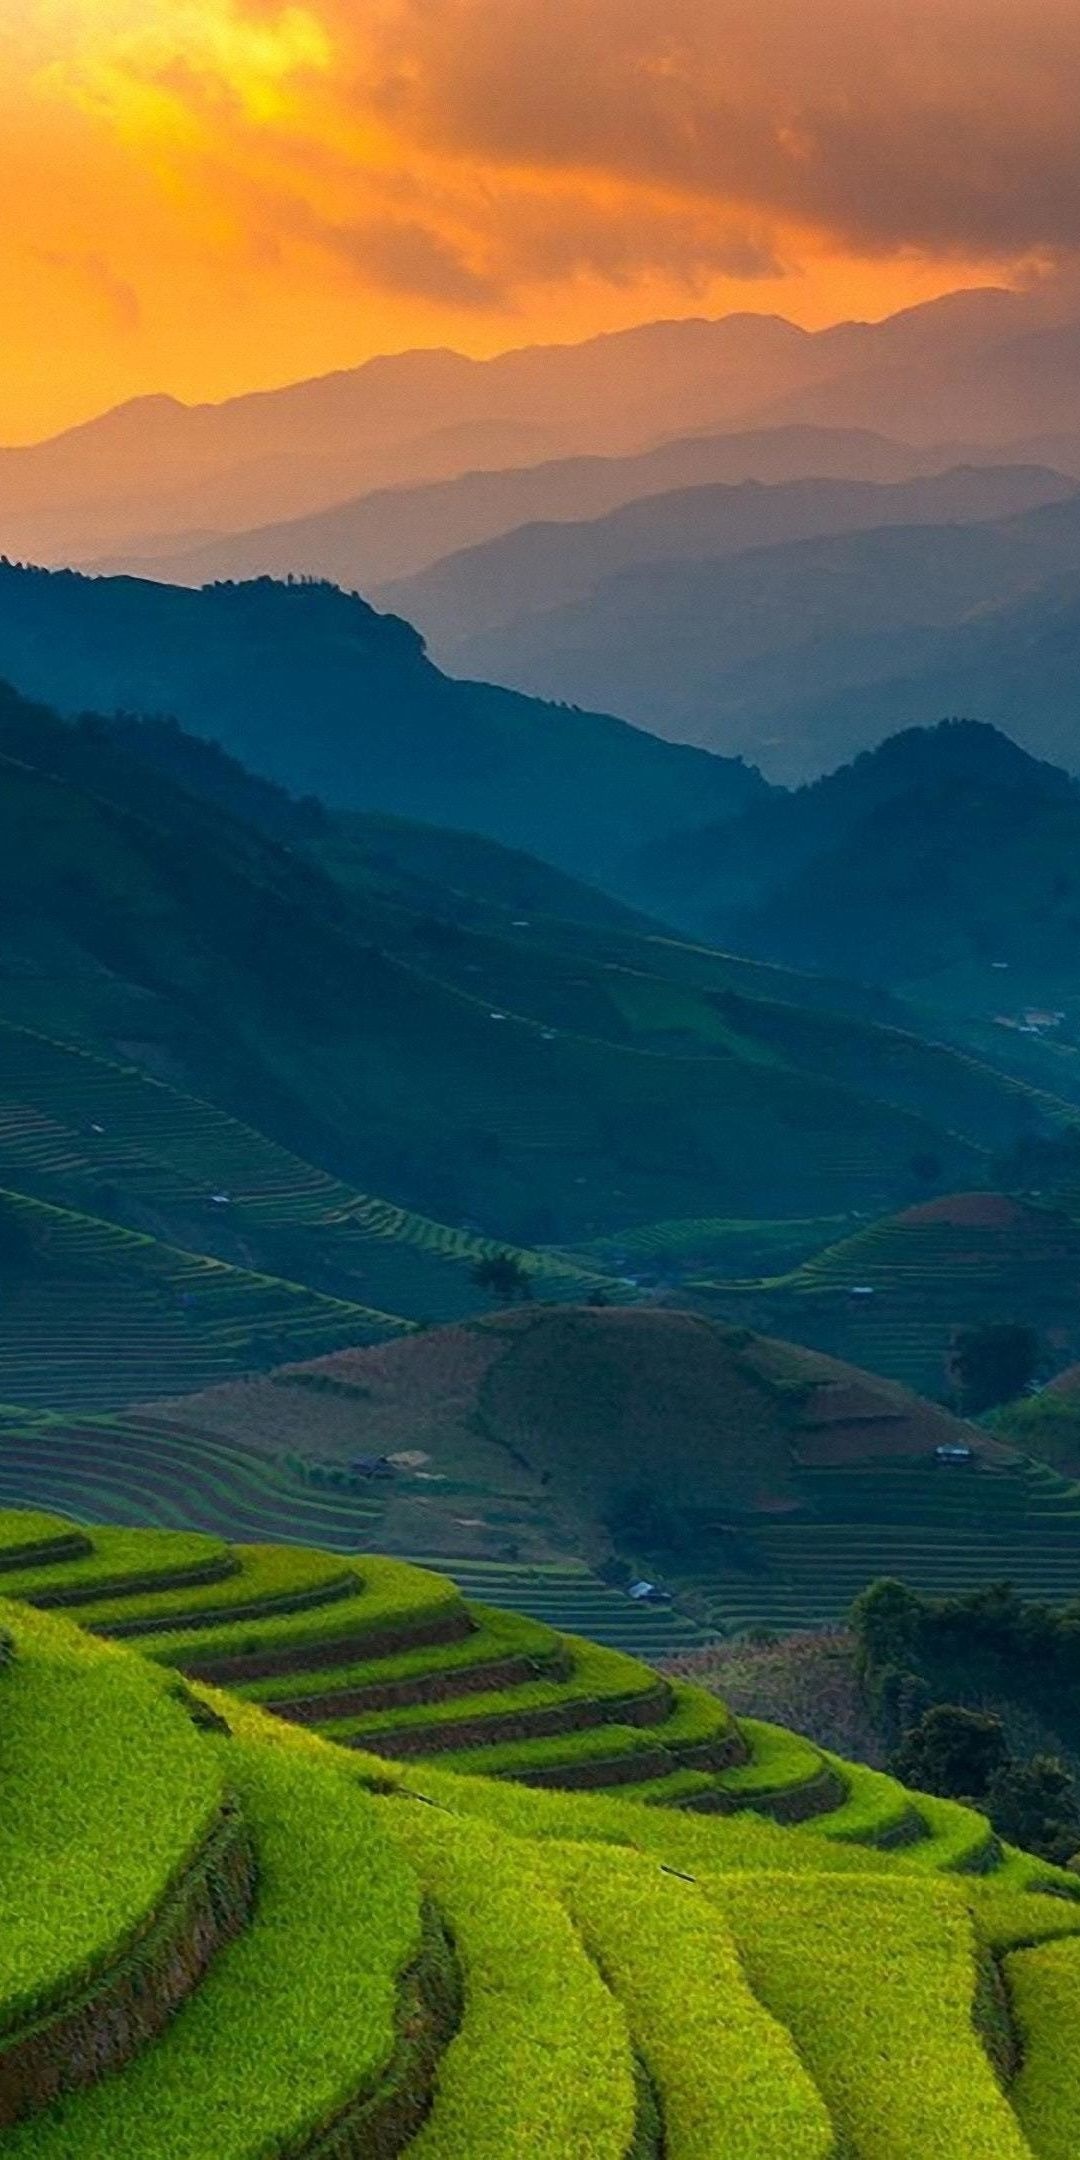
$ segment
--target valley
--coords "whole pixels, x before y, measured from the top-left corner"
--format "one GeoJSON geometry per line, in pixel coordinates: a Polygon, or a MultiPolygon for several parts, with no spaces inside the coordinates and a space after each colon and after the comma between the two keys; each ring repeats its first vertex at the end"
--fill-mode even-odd
{"type": "MultiPolygon", "coordinates": [[[[314,9],[160,11],[34,75],[38,100],[77,95],[81,127],[148,128],[184,233],[194,144],[224,185],[213,241],[226,274],[208,318],[239,331],[263,281],[311,259],[329,312],[376,261],[399,309],[456,310],[453,340],[368,349],[378,321],[321,345],[307,376],[270,335],[263,374],[136,372],[89,418],[0,451],[0,2160],[1073,2160],[1080,2147],[1080,1666],[1080,736],[1076,733],[1080,331],[1069,267],[1040,239],[993,284],[974,245],[924,290],[924,242],[876,232],[861,272],[913,294],[861,319],[768,312],[766,286],[793,290],[795,235],[737,234],[684,203],[679,310],[645,320],[627,250],[656,246],[685,184],[664,162],[759,143],[809,176],[824,130],[835,178],[872,81],[812,106],[808,50],[761,128],[732,35],[730,96],[691,117],[679,10],[611,95],[612,19],[574,89],[598,133],[564,169],[548,84],[527,126],[501,60],[478,105],[433,119],[425,60],[374,17],[348,64],[367,101],[357,136],[329,95],[354,25],[314,9]],[[528,279],[511,280],[469,219],[521,219],[532,157],[544,166],[528,279]],[[225,115],[259,217],[233,261],[227,173],[208,153],[225,115]],[[606,126],[630,159],[641,84],[655,100],[632,204],[598,148],[606,126]],[[719,246],[756,305],[687,313],[719,246]],[[570,179],[592,207],[566,258],[564,313],[535,298],[571,237],[570,179]],[[525,145],[496,187],[476,142],[481,115],[525,145]],[[347,192],[361,135],[381,175],[378,214],[347,192]],[[584,303],[599,276],[626,300],[596,331],[584,303]],[[285,210],[306,150],[323,207],[285,210]],[[404,172],[388,149],[406,113],[425,140],[404,172]]],[[[62,235],[27,250],[26,277],[67,277],[139,347],[150,319],[106,260],[69,250],[62,235]]],[[[478,7],[438,64],[462,84],[503,33],[478,7]]],[[[568,56],[598,10],[564,22],[568,56]]],[[[449,10],[411,10],[429,38],[449,10]]]]}

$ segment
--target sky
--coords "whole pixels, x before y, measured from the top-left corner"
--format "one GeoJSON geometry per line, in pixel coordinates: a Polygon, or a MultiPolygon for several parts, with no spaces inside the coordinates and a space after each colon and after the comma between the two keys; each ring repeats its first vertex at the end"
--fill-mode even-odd
{"type": "Polygon", "coordinates": [[[664,315],[778,311],[811,327],[850,316],[875,317],[962,285],[1030,282],[1071,264],[1080,244],[1080,11],[1075,0],[717,0],[0,0],[0,442],[35,440],[130,396],[159,390],[196,401],[299,379],[412,345],[449,345],[479,355],[530,342],[573,339],[664,315]]]}

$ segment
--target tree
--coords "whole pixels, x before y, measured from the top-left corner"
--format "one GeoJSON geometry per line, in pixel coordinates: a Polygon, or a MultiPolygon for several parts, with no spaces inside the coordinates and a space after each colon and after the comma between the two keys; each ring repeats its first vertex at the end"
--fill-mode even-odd
{"type": "Polygon", "coordinates": [[[1080,1845],[1080,1803],[1072,1777],[1059,1759],[1039,1754],[1026,1763],[1010,1762],[1000,1768],[990,1781],[985,1798],[986,1809],[995,1828],[1005,1839],[1062,1866],[1073,1857],[1080,1845]]]}
{"type": "Polygon", "coordinates": [[[924,1612],[921,1597],[896,1579],[886,1577],[875,1580],[856,1599],[851,1609],[850,1624],[856,1637],[859,1673],[864,1682],[873,1682],[878,1674],[888,1668],[908,1668],[917,1662],[924,1612]]]}
{"type": "Polygon", "coordinates": [[[1024,1393],[1037,1374],[1041,1348],[1037,1332],[1026,1324],[1013,1322],[992,1322],[959,1328],[953,1334],[948,1369],[956,1390],[959,1407],[964,1415],[977,1416],[1024,1393]]]}
{"type": "Polygon", "coordinates": [[[477,1286],[490,1292],[505,1303],[511,1303],[519,1298],[527,1302],[532,1296],[532,1284],[530,1274],[521,1261],[509,1252],[504,1251],[479,1260],[473,1267],[472,1278],[477,1286]]]}
{"type": "Polygon", "coordinates": [[[889,1766],[903,1783],[943,1797],[984,1800],[993,1779],[1010,1765],[1011,1759],[1001,1719],[990,1714],[972,1711],[953,1704],[940,1704],[924,1712],[918,1724],[906,1732],[889,1766]]]}

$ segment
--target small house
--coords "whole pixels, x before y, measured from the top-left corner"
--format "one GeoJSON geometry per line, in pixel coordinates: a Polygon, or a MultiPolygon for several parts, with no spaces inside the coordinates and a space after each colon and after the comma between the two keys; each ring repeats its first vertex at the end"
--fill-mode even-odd
{"type": "Polygon", "coordinates": [[[936,1445],[934,1452],[936,1461],[945,1465],[968,1465],[976,1461],[976,1452],[973,1446],[965,1442],[950,1442],[936,1445]]]}

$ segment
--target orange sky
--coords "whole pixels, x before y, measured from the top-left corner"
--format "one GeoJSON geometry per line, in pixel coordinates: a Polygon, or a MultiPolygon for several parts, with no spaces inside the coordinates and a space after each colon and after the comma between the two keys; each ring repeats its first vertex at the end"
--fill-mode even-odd
{"type": "Polygon", "coordinates": [[[1080,237],[1076,112],[1080,91],[1080,13],[1075,0],[820,0],[796,10],[789,0],[0,0],[0,164],[5,212],[0,238],[0,440],[30,440],[140,391],[163,388],[191,400],[296,379],[408,344],[449,343],[478,354],[537,339],[577,337],[659,315],[775,308],[813,326],[851,313],[874,316],[962,284],[1027,278],[1071,256],[1080,237]]]}

